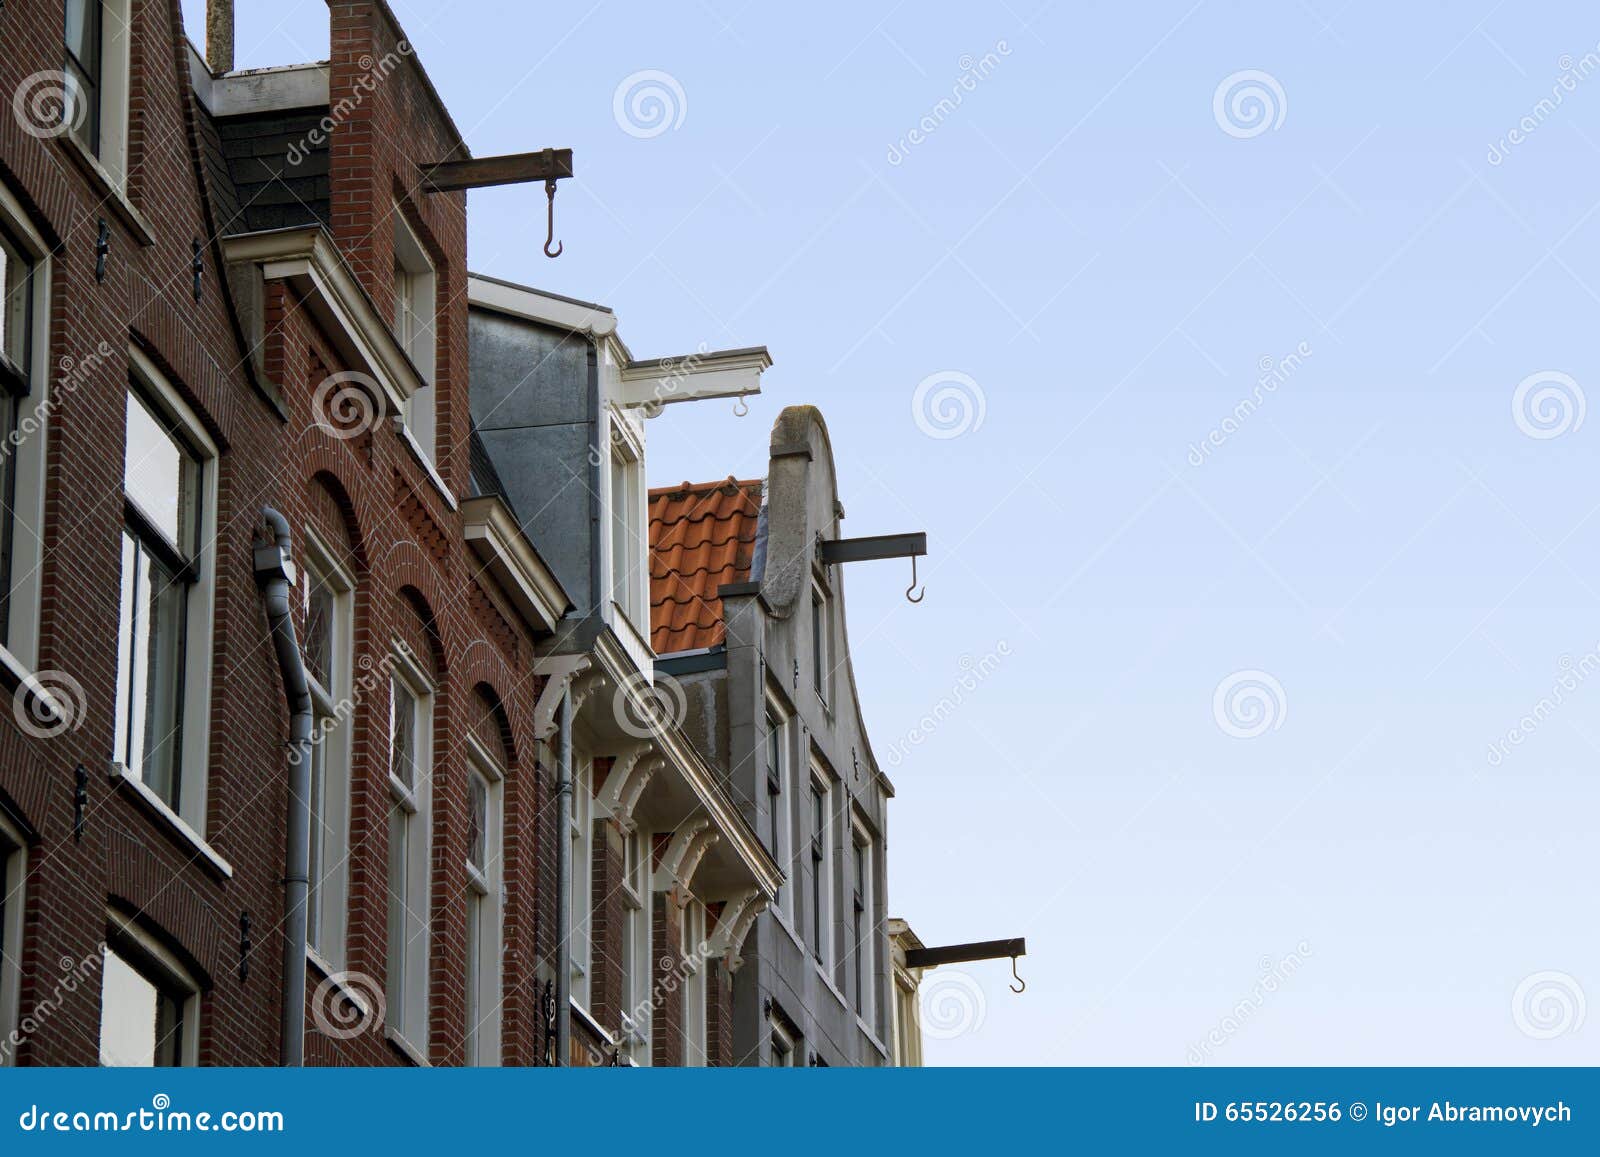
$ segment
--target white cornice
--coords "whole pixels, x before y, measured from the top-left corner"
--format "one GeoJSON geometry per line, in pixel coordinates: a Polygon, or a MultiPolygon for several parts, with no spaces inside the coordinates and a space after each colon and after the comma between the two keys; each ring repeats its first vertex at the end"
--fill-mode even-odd
{"type": "Polygon", "coordinates": [[[392,414],[402,413],[405,402],[425,383],[322,226],[307,226],[251,233],[222,238],[224,256],[229,265],[254,265],[265,281],[285,280],[305,296],[308,307],[346,357],[356,362],[380,385],[392,414]]]}
{"type": "Polygon", "coordinates": [[[564,589],[523,533],[505,502],[496,494],[466,499],[461,506],[464,536],[531,628],[540,633],[551,633],[572,604],[564,589]]]}
{"type": "Polygon", "coordinates": [[[491,310],[552,327],[597,338],[609,337],[617,331],[617,317],[606,307],[477,275],[468,275],[468,305],[491,310]]]}
{"type": "MultiPolygon", "coordinates": [[[[693,745],[677,726],[653,726],[649,740],[664,760],[667,768],[684,782],[700,802],[713,827],[741,861],[753,882],[765,896],[775,897],[785,875],[693,745]]],[[[609,629],[598,636],[593,654],[611,684],[627,695],[641,695],[648,690],[624,646],[609,629]]],[[[654,720],[658,713],[642,702],[632,716],[637,719],[654,720]]]]}
{"type": "Polygon", "coordinates": [[[620,406],[649,407],[653,412],[663,405],[715,398],[740,398],[761,393],[760,375],[773,364],[765,346],[743,349],[698,352],[678,357],[631,361],[622,366],[613,400],[620,406]]]}

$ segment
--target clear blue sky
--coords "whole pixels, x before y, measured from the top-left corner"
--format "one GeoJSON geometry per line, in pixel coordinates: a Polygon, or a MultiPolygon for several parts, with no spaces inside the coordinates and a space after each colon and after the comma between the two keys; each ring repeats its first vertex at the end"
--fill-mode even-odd
{"type": "MultiPolygon", "coordinates": [[[[909,607],[900,564],[854,567],[847,587],[855,670],[881,761],[985,654],[1010,654],[892,774],[891,906],[933,944],[1025,934],[1027,995],[1012,997],[1004,963],[967,968],[983,1007],[929,1047],[929,1063],[1181,1064],[1216,1029],[1208,1063],[1600,1063],[1600,1009],[1580,1026],[1579,1000],[1600,999],[1596,816],[1600,798],[1600,414],[1576,421],[1581,391],[1600,404],[1600,22],[1589,4],[1459,3],[893,4],[396,3],[395,7],[476,155],[571,145],[579,173],[557,200],[562,259],[546,261],[539,189],[474,192],[470,241],[475,269],[611,305],[640,357],[766,343],[777,361],[748,419],[721,402],[679,407],[651,426],[652,483],[762,473],[769,425],[783,404],[817,403],[831,422],[851,534],[928,530],[927,602],[909,607]],[[939,373],[965,374],[984,401],[982,425],[954,438],[929,437],[911,408],[919,383],[939,373]],[[670,74],[682,122],[624,131],[613,111],[618,84],[643,69],[670,74]],[[1269,674],[1266,729],[1213,707],[1218,687],[1241,670],[1269,674]],[[1273,110],[1215,100],[1223,79],[1251,69],[1273,110]],[[1571,665],[1561,703],[1522,726],[1571,665]],[[1263,359],[1292,367],[1261,390],[1263,359]]],[[[239,1],[242,67],[326,57],[326,10],[321,0],[239,1]]],[[[974,999],[941,969],[947,996],[974,999]]]]}

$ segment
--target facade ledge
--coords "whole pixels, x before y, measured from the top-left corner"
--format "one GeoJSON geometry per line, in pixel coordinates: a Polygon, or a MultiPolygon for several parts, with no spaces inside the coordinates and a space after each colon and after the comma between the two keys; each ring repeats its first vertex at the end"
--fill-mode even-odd
{"type": "Polygon", "coordinates": [[[530,626],[537,633],[550,634],[573,605],[569,596],[521,530],[505,501],[496,494],[467,499],[461,506],[464,536],[530,626]]]}
{"type": "MultiPolygon", "coordinates": [[[[245,265],[256,267],[261,281],[287,281],[306,298],[306,307],[330,335],[341,355],[364,370],[378,385],[388,416],[402,416],[406,401],[426,384],[324,229],[320,225],[286,228],[231,236],[222,239],[224,257],[230,267],[245,265]]],[[[263,336],[260,302],[251,302],[244,311],[251,319],[250,341],[258,344],[263,336]]]]}
{"type": "Polygon", "coordinates": [[[132,233],[138,244],[147,247],[155,245],[156,239],[153,227],[129,200],[124,187],[71,132],[64,132],[56,137],[72,160],[97,189],[103,204],[109,206],[113,215],[132,233]]]}
{"type": "Polygon", "coordinates": [[[219,879],[225,880],[233,878],[234,869],[193,827],[184,820],[141,779],[132,775],[120,762],[112,761],[108,764],[110,780],[116,785],[132,794],[133,798],[186,847],[219,879]]]}
{"type": "Polygon", "coordinates": [[[396,1029],[386,1025],[384,1029],[384,1035],[387,1042],[407,1061],[415,1067],[428,1068],[432,1067],[431,1063],[421,1051],[396,1029]]]}

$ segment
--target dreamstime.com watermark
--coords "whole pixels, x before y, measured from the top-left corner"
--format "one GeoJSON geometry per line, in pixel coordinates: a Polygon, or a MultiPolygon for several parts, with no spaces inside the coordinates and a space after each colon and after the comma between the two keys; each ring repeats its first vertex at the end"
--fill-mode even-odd
{"type": "Polygon", "coordinates": [[[1567,53],[1557,61],[1559,74],[1551,86],[1550,96],[1540,99],[1519,120],[1514,126],[1490,145],[1486,155],[1487,162],[1492,166],[1500,166],[1510,155],[1512,150],[1526,141],[1556,113],[1568,96],[1576,92],[1581,83],[1600,70],[1600,44],[1595,49],[1576,59],[1567,53]]]}
{"type": "Polygon", "coordinates": [[[1513,1022],[1524,1035],[1536,1040],[1550,1040],[1578,1032],[1584,1024],[1587,1010],[1585,993],[1577,979],[1567,973],[1558,971],[1541,971],[1525,977],[1513,993],[1511,1008],[1513,1022]]]}
{"type": "Polygon", "coordinates": [[[1249,139],[1281,127],[1287,115],[1287,98],[1282,85],[1272,74],[1250,68],[1230,74],[1219,83],[1213,94],[1213,115],[1218,126],[1227,134],[1238,139],[1249,139]]]}
{"type": "Polygon", "coordinates": [[[1558,673],[1548,694],[1540,699],[1499,738],[1488,745],[1486,760],[1490,767],[1499,767],[1510,757],[1513,748],[1519,747],[1543,726],[1591,676],[1600,671],[1600,642],[1595,647],[1575,660],[1569,655],[1563,655],[1558,661],[1558,673]]]}
{"type": "Polygon", "coordinates": [[[1191,1067],[1203,1065],[1213,1059],[1213,1054],[1245,1027],[1271,996],[1281,990],[1313,954],[1311,945],[1302,939],[1292,951],[1276,959],[1266,955],[1260,962],[1260,974],[1247,994],[1235,1003],[1231,1011],[1220,1019],[1200,1041],[1190,1046],[1186,1058],[1191,1067]]]}
{"type": "Polygon", "coordinates": [[[983,987],[975,977],[961,970],[940,969],[925,976],[919,986],[919,1000],[921,1027],[925,1038],[946,1041],[979,1031],[986,1020],[987,1000],[983,987]]]}
{"type": "MultiPolygon", "coordinates": [[[[351,692],[336,702],[331,712],[319,716],[311,737],[313,746],[320,744],[329,735],[345,724],[367,698],[387,685],[397,664],[403,660],[414,661],[414,657],[405,643],[397,643],[398,653],[387,651],[375,661],[370,655],[363,654],[356,662],[359,672],[353,680],[351,692]]],[[[300,758],[299,748],[291,747],[288,753],[288,761],[291,766],[297,765],[300,758]]]]}
{"type": "Polygon", "coordinates": [[[59,1110],[34,1104],[18,1116],[18,1127],[24,1133],[285,1133],[285,1113],[274,1110],[223,1110],[219,1112],[173,1110],[170,1096],[159,1092],[151,1100],[150,1106],[123,1112],[104,1110],[59,1110]]]}
{"type": "Polygon", "coordinates": [[[1276,359],[1264,355],[1258,363],[1259,376],[1250,394],[1239,400],[1229,413],[1202,440],[1190,444],[1187,460],[1192,467],[1198,468],[1204,465],[1208,458],[1241,428],[1281,386],[1287,383],[1314,352],[1308,341],[1301,341],[1289,355],[1276,359]]]}
{"type": "Polygon", "coordinates": [[[377,59],[368,54],[361,55],[357,63],[362,72],[356,78],[351,92],[330,105],[328,111],[310,131],[288,147],[286,158],[291,166],[299,166],[313,150],[327,144],[334,130],[352,116],[378,87],[414,50],[409,41],[401,39],[395,48],[377,59]]]}
{"type": "Polygon", "coordinates": [[[1012,54],[1007,40],[996,41],[994,48],[976,60],[969,54],[964,54],[958,61],[959,74],[952,84],[949,96],[941,98],[916,123],[909,131],[888,147],[886,158],[890,166],[898,166],[904,162],[914,148],[928,140],[956,112],[968,95],[976,91],[981,82],[989,78],[999,66],[1000,60],[1012,54]]]}
{"type": "Polygon", "coordinates": [[[905,734],[894,741],[888,750],[887,763],[892,767],[899,767],[915,748],[919,747],[934,735],[1002,665],[1013,653],[1008,641],[1000,640],[993,651],[976,660],[969,655],[963,655],[960,661],[961,673],[947,694],[905,734]]]}
{"type": "Polygon", "coordinates": [[[911,406],[914,423],[923,434],[937,440],[952,440],[980,430],[987,415],[987,399],[984,390],[971,376],[959,371],[945,370],[926,376],[913,391],[911,406]]]}
{"type": "Polygon", "coordinates": [[[627,134],[638,139],[650,139],[681,127],[687,115],[687,98],[683,86],[672,74],[656,69],[647,69],[632,73],[619,83],[613,94],[613,115],[615,123],[627,134]]]}
{"type": "Polygon", "coordinates": [[[1235,672],[1222,680],[1215,689],[1213,699],[1213,716],[1217,725],[1225,734],[1238,739],[1253,739],[1282,727],[1287,715],[1287,697],[1281,682],[1268,672],[1252,669],[1235,672]]]}
{"type": "Polygon", "coordinates": [[[1571,375],[1555,370],[1543,370],[1529,375],[1520,382],[1513,392],[1511,406],[1513,419],[1518,429],[1528,437],[1540,440],[1553,439],[1580,430],[1586,415],[1586,396],[1578,382],[1571,375]]]}
{"type": "Polygon", "coordinates": [[[41,1030],[62,1006],[68,996],[75,994],[81,984],[91,983],[103,966],[106,944],[102,942],[79,960],[65,955],[57,962],[61,973],[49,995],[36,1001],[16,1026],[4,1039],[0,1039],[0,1065],[11,1063],[18,1046],[41,1030]]]}

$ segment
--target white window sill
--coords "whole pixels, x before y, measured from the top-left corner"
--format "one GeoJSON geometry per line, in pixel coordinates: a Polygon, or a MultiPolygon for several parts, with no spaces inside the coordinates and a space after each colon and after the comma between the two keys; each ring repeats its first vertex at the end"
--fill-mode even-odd
{"type": "Polygon", "coordinates": [[[395,431],[411,453],[415,461],[422,467],[438,493],[452,512],[458,510],[459,506],[455,498],[449,491],[436,466],[423,449],[405,423],[403,417],[395,416],[393,419],[395,431]]]}
{"type": "Polygon", "coordinates": [[[852,1015],[854,1015],[853,1007],[833,980],[828,970],[812,954],[811,962],[819,978],[826,988],[839,1003],[842,1008],[852,1015]]]}
{"type": "Polygon", "coordinates": [[[211,847],[201,835],[184,820],[143,781],[129,772],[120,762],[110,761],[109,766],[109,777],[114,784],[118,784],[132,792],[135,798],[223,879],[231,879],[235,873],[233,867],[211,847]]]}
{"type": "Polygon", "coordinates": [[[589,1012],[573,998],[570,1003],[571,1010],[575,1017],[581,1020],[588,1029],[599,1037],[607,1046],[616,1047],[618,1043],[615,1037],[601,1026],[589,1012]]]}
{"type": "Polygon", "coordinates": [[[13,691],[17,688],[26,685],[32,689],[40,686],[34,680],[34,673],[12,651],[0,644],[0,681],[8,691],[13,691]]]}
{"type": "Polygon", "coordinates": [[[367,1000],[354,990],[335,979],[344,971],[308,943],[306,951],[307,960],[327,979],[333,980],[341,995],[347,997],[359,1008],[366,1010],[367,1000]]]}
{"type": "Polygon", "coordinates": [[[888,1059],[889,1055],[888,1049],[879,1039],[875,1030],[857,1013],[855,1020],[858,1028],[870,1044],[882,1058],[888,1059]]]}
{"type": "Polygon", "coordinates": [[[149,223],[127,198],[124,187],[71,132],[63,132],[58,137],[73,159],[98,188],[104,202],[110,206],[113,212],[141,246],[153,246],[156,242],[154,231],[149,223]]]}
{"type": "Polygon", "coordinates": [[[385,1038],[392,1045],[409,1061],[417,1067],[426,1068],[432,1068],[431,1064],[420,1050],[398,1031],[391,1027],[386,1025],[384,1029],[385,1038]]]}

